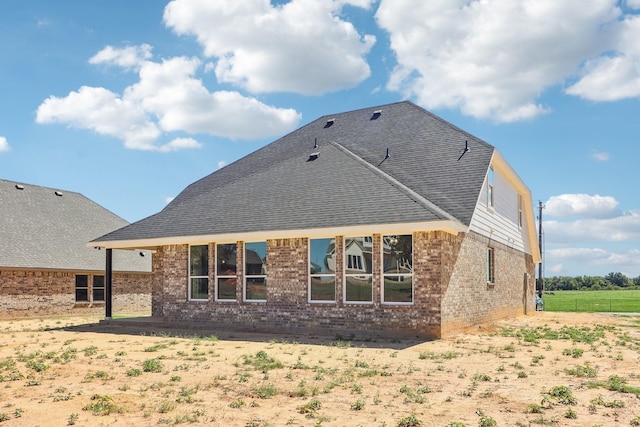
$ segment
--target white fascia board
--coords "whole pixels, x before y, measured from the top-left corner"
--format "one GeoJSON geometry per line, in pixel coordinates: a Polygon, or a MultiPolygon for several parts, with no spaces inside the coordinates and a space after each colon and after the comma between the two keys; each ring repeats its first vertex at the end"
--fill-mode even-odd
{"type": "Polygon", "coordinates": [[[146,239],[95,242],[87,243],[87,246],[117,249],[134,249],[147,250],[164,245],[181,244],[203,244],[211,242],[230,242],[243,241],[248,242],[287,238],[314,238],[340,236],[356,236],[372,234],[407,234],[419,231],[443,231],[455,235],[461,232],[468,232],[468,227],[456,221],[443,220],[441,221],[389,224],[376,224],[310,229],[264,231],[257,231],[241,233],[233,233],[190,236],[180,236],[146,239]]]}

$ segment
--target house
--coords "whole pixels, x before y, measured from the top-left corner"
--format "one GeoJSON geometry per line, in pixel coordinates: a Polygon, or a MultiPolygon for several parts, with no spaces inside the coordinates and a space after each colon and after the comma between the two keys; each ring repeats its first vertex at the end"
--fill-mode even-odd
{"type": "Polygon", "coordinates": [[[154,251],[152,316],[172,322],[194,321],[254,330],[304,330],[361,334],[410,334],[431,337],[446,336],[487,321],[534,312],[534,268],[539,259],[530,191],[496,148],[408,101],[322,117],[188,186],[159,213],[98,238],[90,244],[110,249],[137,248],[154,251]],[[254,268],[256,255],[264,262],[259,272],[254,268]]]}
{"type": "MultiPolygon", "coordinates": [[[[108,232],[126,226],[128,222],[78,193],[5,180],[0,180],[0,317],[9,318],[19,316],[104,313],[106,301],[105,290],[105,253],[93,247],[87,247],[87,242],[108,232]]],[[[151,252],[117,251],[113,261],[114,304],[120,312],[133,312],[150,313],[151,303],[151,252]]]]}

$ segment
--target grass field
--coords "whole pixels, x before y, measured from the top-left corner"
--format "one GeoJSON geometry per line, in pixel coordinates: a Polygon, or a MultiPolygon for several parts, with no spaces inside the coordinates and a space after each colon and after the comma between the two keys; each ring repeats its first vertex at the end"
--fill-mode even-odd
{"type": "Polygon", "coordinates": [[[640,312],[640,290],[616,290],[612,291],[604,290],[602,291],[554,291],[553,294],[543,294],[545,312],[546,311],[587,312],[640,312]]]}

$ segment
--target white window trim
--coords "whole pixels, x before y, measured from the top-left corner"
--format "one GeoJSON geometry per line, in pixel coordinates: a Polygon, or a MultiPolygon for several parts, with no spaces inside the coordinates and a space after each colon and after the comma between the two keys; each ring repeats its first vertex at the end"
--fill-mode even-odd
{"type": "MultiPolygon", "coordinates": [[[[407,274],[392,274],[395,276],[412,277],[412,285],[411,302],[389,302],[385,301],[384,290],[385,292],[384,281],[385,276],[384,269],[384,252],[383,244],[381,244],[379,249],[380,253],[380,278],[381,276],[380,292],[381,304],[384,305],[405,306],[409,306],[414,305],[415,301],[415,273],[407,274]]],[[[412,256],[411,265],[414,266],[414,261],[415,239],[413,233],[411,233],[412,241],[412,256]]],[[[384,233],[381,237],[381,243],[385,236],[384,233]]]]}
{"type": "Polygon", "coordinates": [[[519,192],[518,194],[518,216],[517,220],[518,226],[521,229],[523,227],[524,221],[524,200],[521,194],[519,192]]]}
{"type": "Polygon", "coordinates": [[[210,290],[209,275],[203,276],[191,276],[191,248],[194,246],[207,246],[207,258],[208,258],[207,262],[209,263],[209,244],[202,244],[192,245],[190,244],[188,249],[189,253],[188,262],[188,268],[189,274],[187,291],[188,293],[188,301],[199,302],[205,302],[209,301],[210,295],[210,290]],[[192,279],[200,279],[205,277],[207,280],[207,293],[208,297],[206,299],[196,298],[192,298],[192,279]]]}
{"type": "Polygon", "coordinates": [[[316,274],[311,274],[311,240],[332,239],[336,240],[335,237],[325,237],[323,238],[308,238],[307,269],[308,284],[307,289],[308,290],[307,297],[308,303],[313,304],[337,304],[336,297],[336,273],[316,274]],[[315,300],[311,299],[312,292],[311,287],[312,277],[334,277],[334,300],[315,300]]]}
{"type": "MultiPolygon", "coordinates": [[[[252,303],[266,303],[268,299],[248,299],[246,295],[247,287],[247,279],[256,278],[264,278],[266,284],[267,274],[255,275],[248,275],[246,271],[246,267],[247,243],[263,243],[261,242],[245,242],[243,246],[243,260],[244,264],[243,269],[244,274],[243,275],[243,302],[252,303]]],[[[264,241],[264,242],[266,246],[266,241],[264,241]]],[[[229,300],[223,300],[226,301],[231,301],[229,300]]]]}
{"type": "Polygon", "coordinates": [[[226,279],[235,278],[237,283],[238,276],[237,273],[237,264],[236,267],[236,275],[218,275],[217,255],[218,247],[219,245],[230,244],[236,244],[236,257],[237,255],[237,242],[226,242],[218,243],[218,241],[215,245],[214,264],[214,301],[224,303],[237,303],[237,295],[238,294],[234,293],[235,297],[232,299],[224,299],[218,298],[218,287],[219,279],[226,279]]]}
{"type": "Polygon", "coordinates": [[[489,169],[487,176],[487,205],[490,210],[495,210],[495,171],[492,165],[489,169]]]}
{"type": "Polygon", "coordinates": [[[342,246],[343,244],[343,260],[342,258],[343,266],[342,272],[343,282],[343,300],[344,304],[353,305],[372,305],[374,302],[373,293],[374,287],[374,280],[373,273],[355,274],[346,274],[347,256],[346,240],[349,238],[368,237],[370,235],[362,235],[358,236],[343,237],[342,246]],[[370,276],[371,280],[371,301],[351,301],[347,300],[347,276],[370,276]]]}

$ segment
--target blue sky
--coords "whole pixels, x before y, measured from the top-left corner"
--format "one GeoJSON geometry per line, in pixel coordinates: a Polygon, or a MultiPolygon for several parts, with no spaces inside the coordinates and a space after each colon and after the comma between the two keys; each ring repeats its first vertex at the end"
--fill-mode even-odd
{"type": "Polygon", "coordinates": [[[640,0],[547,0],[525,1],[503,0],[288,0],[189,0],[161,1],[5,0],[0,3],[0,178],[79,192],[133,223],[158,211],[185,186],[322,115],[408,99],[497,147],[531,189],[534,204],[544,202],[545,275],[601,275],[619,271],[631,277],[640,276],[640,199],[636,179],[640,148],[640,0]]]}

